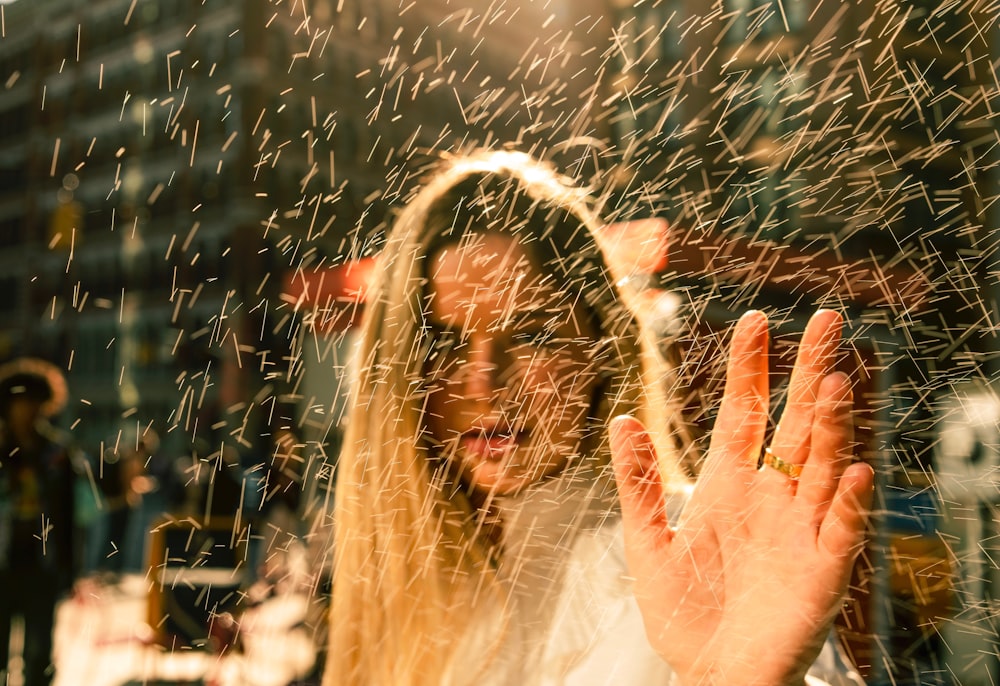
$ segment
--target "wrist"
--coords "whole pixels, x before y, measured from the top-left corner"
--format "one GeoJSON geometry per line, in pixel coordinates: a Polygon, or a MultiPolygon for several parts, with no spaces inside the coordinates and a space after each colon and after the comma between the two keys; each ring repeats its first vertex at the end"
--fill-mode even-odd
{"type": "Polygon", "coordinates": [[[685,668],[674,667],[675,679],[671,682],[671,686],[731,686],[736,683],[745,686],[825,686],[824,682],[810,679],[806,676],[808,665],[803,666],[800,661],[793,659],[789,660],[773,659],[779,657],[773,654],[770,659],[762,659],[760,653],[735,649],[734,644],[730,644],[727,649],[721,650],[706,648],[696,660],[685,668]]]}
{"type": "Polygon", "coordinates": [[[731,677],[719,669],[711,669],[698,675],[690,674],[683,676],[676,673],[669,686],[730,686],[735,683],[746,684],[752,684],[756,686],[819,686],[803,678],[780,679],[774,680],[752,678],[747,681],[741,680],[733,681],[731,677]]]}

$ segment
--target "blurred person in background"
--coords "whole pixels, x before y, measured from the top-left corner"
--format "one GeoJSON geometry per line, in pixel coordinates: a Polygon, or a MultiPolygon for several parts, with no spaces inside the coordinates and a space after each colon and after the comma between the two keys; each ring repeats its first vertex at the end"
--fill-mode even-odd
{"type": "Polygon", "coordinates": [[[305,528],[299,509],[301,498],[304,461],[301,455],[302,446],[291,428],[283,424],[272,432],[272,448],[266,462],[258,469],[262,475],[258,484],[260,505],[254,519],[255,530],[250,539],[251,587],[251,600],[259,601],[279,590],[292,592],[305,590],[309,583],[304,540],[305,528]]]}
{"type": "Polygon", "coordinates": [[[76,577],[77,556],[74,550],[74,500],[77,475],[75,465],[79,457],[67,436],[56,430],[48,420],[66,404],[67,392],[64,376],[54,365],[40,359],[19,358],[0,367],[0,543],[0,667],[7,683],[12,620],[20,616],[24,629],[23,652],[24,686],[45,686],[53,679],[52,642],[55,608],[58,600],[71,589],[76,577]]]}
{"type": "Polygon", "coordinates": [[[127,542],[123,564],[124,571],[131,573],[142,572],[146,567],[150,532],[159,520],[176,510],[183,497],[183,488],[178,482],[175,461],[161,446],[159,435],[151,426],[147,426],[123,438],[130,453],[128,464],[126,499],[131,509],[125,534],[127,542]]]}
{"type": "Polygon", "coordinates": [[[124,562],[127,552],[126,533],[131,512],[129,481],[134,467],[132,454],[127,445],[122,446],[120,436],[112,436],[104,445],[100,462],[96,465],[95,475],[101,497],[99,522],[101,534],[97,570],[105,582],[115,583],[124,569],[124,562]]]}

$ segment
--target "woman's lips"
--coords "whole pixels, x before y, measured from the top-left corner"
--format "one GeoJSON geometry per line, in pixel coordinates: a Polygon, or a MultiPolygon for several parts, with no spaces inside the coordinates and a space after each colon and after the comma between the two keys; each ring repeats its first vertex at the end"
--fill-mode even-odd
{"type": "Polygon", "coordinates": [[[527,432],[523,431],[514,433],[502,433],[482,431],[469,431],[462,435],[462,447],[469,456],[488,461],[501,461],[520,445],[527,439],[527,432]]]}

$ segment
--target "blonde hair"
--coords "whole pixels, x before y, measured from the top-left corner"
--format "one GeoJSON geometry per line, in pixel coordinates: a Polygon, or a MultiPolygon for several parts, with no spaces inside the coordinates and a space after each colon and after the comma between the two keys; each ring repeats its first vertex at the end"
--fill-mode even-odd
{"type": "MultiPolygon", "coordinates": [[[[439,462],[431,459],[423,437],[422,328],[426,283],[425,262],[435,249],[473,231],[491,230],[514,232],[536,252],[550,255],[544,267],[558,270],[566,280],[583,281],[579,292],[596,319],[611,351],[599,417],[606,421],[614,413],[642,413],[641,400],[653,357],[640,351],[643,339],[636,322],[623,303],[596,239],[601,223],[589,207],[587,195],[545,165],[521,153],[486,151],[446,161],[401,210],[389,235],[366,310],[358,355],[359,371],[338,470],[334,515],[335,553],[329,644],[324,685],[417,685],[446,683],[462,643],[454,638],[470,635],[475,627],[476,608],[504,601],[491,556],[498,554],[483,531],[483,517],[460,489],[451,488],[439,462]]],[[[606,460],[606,439],[602,430],[596,451],[606,460]]],[[[668,438],[670,427],[663,426],[656,433],[668,438]]],[[[658,406],[658,416],[670,413],[658,406]]]]}

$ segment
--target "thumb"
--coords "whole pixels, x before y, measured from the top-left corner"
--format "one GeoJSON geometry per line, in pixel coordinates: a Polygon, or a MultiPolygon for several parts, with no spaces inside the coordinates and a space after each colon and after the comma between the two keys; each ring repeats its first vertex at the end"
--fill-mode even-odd
{"type": "Polygon", "coordinates": [[[612,461],[619,494],[626,537],[631,540],[644,539],[639,545],[656,541],[669,542],[673,536],[665,513],[663,484],[657,463],[655,448],[649,435],[640,421],[630,416],[619,416],[612,420],[610,426],[610,441],[612,461]]]}

